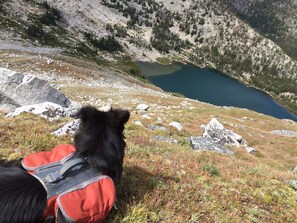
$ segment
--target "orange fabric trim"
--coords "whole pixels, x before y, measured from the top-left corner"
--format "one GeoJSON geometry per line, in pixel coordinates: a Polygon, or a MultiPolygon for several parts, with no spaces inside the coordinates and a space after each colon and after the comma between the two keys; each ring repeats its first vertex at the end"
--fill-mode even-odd
{"type": "Polygon", "coordinates": [[[55,212],[56,200],[58,196],[57,194],[56,196],[55,196],[51,198],[47,201],[47,207],[43,215],[44,219],[48,216],[55,216],[55,212]]]}
{"type": "Polygon", "coordinates": [[[109,212],[112,208],[115,200],[115,189],[113,181],[109,178],[105,178],[97,182],[93,183],[84,188],[76,190],[72,192],[62,195],[59,202],[66,213],[73,220],[78,223],[82,223],[103,222],[109,212]]]}
{"type": "Polygon", "coordinates": [[[67,156],[76,151],[75,147],[71,145],[67,144],[61,144],[56,147],[51,151],[37,152],[39,153],[32,154],[24,158],[22,162],[25,167],[32,168],[45,165],[50,163],[57,162],[67,156]]]}

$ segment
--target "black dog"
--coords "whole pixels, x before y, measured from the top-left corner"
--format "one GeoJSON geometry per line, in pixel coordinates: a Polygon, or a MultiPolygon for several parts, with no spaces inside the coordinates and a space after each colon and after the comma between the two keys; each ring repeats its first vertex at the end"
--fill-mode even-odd
{"type": "MultiPolygon", "coordinates": [[[[124,151],[126,145],[123,133],[125,123],[128,121],[130,115],[127,110],[112,109],[107,112],[99,111],[93,107],[88,106],[83,108],[77,113],[80,120],[80,126],[74,137],[74,147],[76,148],[75,157],[85,157],[91,168],[108,176],[117,184],[121,178],[123,165],[124,151]]],[[[38,180],[22,168],[21,160],[9,161],[7,162],[2,160],[0,163],[0,223],[32,223],[39,222],[42,218],[47,205],[47,193],[40,181],[38,180]]]]}

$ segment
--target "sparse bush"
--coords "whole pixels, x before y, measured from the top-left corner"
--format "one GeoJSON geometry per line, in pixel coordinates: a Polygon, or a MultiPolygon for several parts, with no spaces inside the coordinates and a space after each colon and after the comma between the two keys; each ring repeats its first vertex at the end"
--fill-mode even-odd
{"type": "Polygon", "coordinates": [[[56,22],[56,21],[60,21],[62,17],[60,12],[56,9],[54,8],[50,8],[50,10],[49,10],[44,14],[40,17],[39,21],[43,24],[48,25],[53,25],[53,26],[57,25],[56,22]]]}
{"type": "Polygon", "coordinates": [[[42,38],[44,35],[45,34],[42,28],[42,26],[33,24],[31,25],[29,25],[26,31],[26,33],[29,37],[38,38],[42,38]]]}
{"type": "Polygon", "coordinates": [[[47,1],[40,3],[41,6],[46,9],[50,9],[50,7],[47,1]]]}
{"type": "Polygon", "coordinates": [[[206,164],[203,166],[203,170],[207,172],[212,176],[218,176],[220,175],[219,172],[218,168],[213,164],[206,164]]]}
{"type": "Polygon", "coordinates": [[[205,19],[204,18],[200,18],[199,21],[199,25],[204,25],[205,23],[205,19]]]}
{"type": "Polygon", "coordinates": [[[114,52],[122,50],[122,48],[121,44],[117,41],[113,35],[111,36],[103,37],[99,39],[97,39],[94,35],[89,33],[85,33],[85,36],[88,41],[95,47],[101,50],[105,51],[114,52]]]}
{"type": "Polygon", "coordinates": [[[6,0],[0,0],[0,13],[4,11],[4,7],[3,6],[6,0]]]}
{"type": "Polygon", "coordinates": [[[42,24],[49,25],[54,25],[55,27],[56,23],[56,19],[55,16],[51,13],[48,12],[44,14],[40,17],[40,21],[42,24]]]}
{"type": "Polygon", "coordinates": [[[87,56],[89,56],[94,57],[92,56],[96,54],[96,51],[93,50],[85,44],[84,43],[80,43],[75,46],[76,51],[81,53],[87,56]]]}
{"type": "Polygon", "coordinates": [[[126,28],[122,26],[117,24],[115,25],[107,24],[106,26],[106,30],[111,31],[109,32],[113,33],[114,36],[119,37],[125,37],[129,34],[127,34],[127,30],[126,28]]]}

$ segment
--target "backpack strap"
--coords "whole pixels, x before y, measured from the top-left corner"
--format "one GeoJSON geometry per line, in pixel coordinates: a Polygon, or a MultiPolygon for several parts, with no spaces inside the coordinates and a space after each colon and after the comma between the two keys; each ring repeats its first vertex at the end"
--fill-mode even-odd
{"type": "Polygon", "coordinates": [[[72,159],[63,164],[63,167],[58,171],[51,173],[48,174],[45,178],[45,180],[49,183],[53,183],[57,181],[62,179],[70,170],[78,169],[80,168],[88,162],[85,159],[81,158],[74,158],[76,159],[72,159]]]}

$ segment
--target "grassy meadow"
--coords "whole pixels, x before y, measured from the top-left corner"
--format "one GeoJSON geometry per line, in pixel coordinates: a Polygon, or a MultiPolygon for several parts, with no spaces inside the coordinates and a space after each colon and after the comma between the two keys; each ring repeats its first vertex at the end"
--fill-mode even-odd
{"type": "MultiPolygon", "coordinates": [[[[297,179],[297,173],[291,172],[297,164],[297,137],[290,137],[274,135],[269,131],[283,129],[297,131],[297,122],[281,120],[243,109],[217,107],[209,104],[157,92],[155,87],[151,87],[152,93],[134,89],[133,85],[139,82],[129,83],[133,86],[127,88],[113,84],[97,85],[87,84],[83,82],[91,71],[104,69],[96,67],[78,68],[69,62],[65,63],[69,69],[61,67],[61,73],[70,72],[75,72],[79,80],[72,79],[60,81],[59,74],[51,82],[57,86],[69,97],[84,104],[93,104],[98,107],[100,103],[109,102],[115,107],[129,109],[132,115],[126,126],[125,133],[127,145],[122,182],[117,188],[118,202],[118,210],[113,210],[106,222],[113,223],[153,222],[164,223],[192,223],[196,222],[207,223],[245,223],[250,222],[275,223],[297,223],[297,193],[286,182],[291,179],[297,179]],[[234,157],[211,152],[205,152],[193,151],[190,146],[189,137],[202,135],[203,130],[200,126],[209,122],[212,118],[217,118],[225,127],[243,136],[249,146],[253,147],[258,151],[253,155],[248,153],[242,148],[227,147],[234,152],[234,157]],[[158,141],[153,139],[157,135],[177,139],[177,144],[158,141]],[[150,107],[145,116],[137,111],[136,106],[141,103],[147,103],[150,107]],[[168,132],[151,130],[147,127],[152,124],[166,127],[168,132]],[[183,126],[183,130],[179,131],[168,124],[173,121],[179,121],[183,126]],[[139,120],[143,126],[134,124],[139,120]]],[[[0,117],[0,158],[14,159],[38,151],[48,150],[61,143],[71,143],[71,136],[57,137],[50,133],[56,130],[72,119],[64,118],[51,122],[31,114],[23,114],[14,118],[0,117]]],[[[47,67],[55,66],[55,62],[47,67]]]]}

